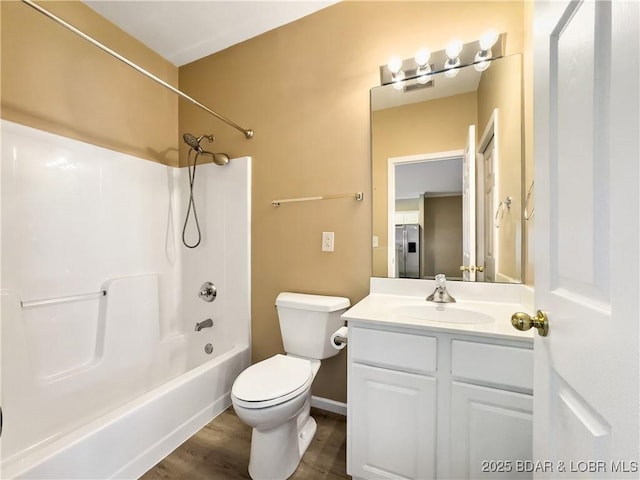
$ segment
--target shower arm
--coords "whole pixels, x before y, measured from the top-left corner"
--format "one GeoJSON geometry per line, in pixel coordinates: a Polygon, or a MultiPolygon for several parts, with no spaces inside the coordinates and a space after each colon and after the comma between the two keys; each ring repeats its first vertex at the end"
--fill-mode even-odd
{"type": "Polygon", "coordinates": [[[30,0],[20,0],[24,3],[82,38],[142,74],[209,113],[227,124],[243,133],[247,139],[251,139],[254,134],[253,130],[245,129],[223,116],[161,79],[111,49],[55,15],[49,11],[30,0]]]}

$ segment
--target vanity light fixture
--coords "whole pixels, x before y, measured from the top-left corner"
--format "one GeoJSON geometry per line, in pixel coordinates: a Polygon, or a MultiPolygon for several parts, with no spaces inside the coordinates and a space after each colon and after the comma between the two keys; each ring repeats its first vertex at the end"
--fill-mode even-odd
{"type": "Polygon", "coordinates": [[[431,66],[429,63],[431,53],[429,49],[425,47],[421,47],[416,53],[414,57],[417,67],[415,73],[417,77],[417,82],[424,85],[429,81],[428,75],[432,72],[431,66]]]}
{"type": "Polygon", "coordinates": [[[403,62],[401,58],[397,56],[392,56],[394,57],[391,57],[387,65],[387,67],[391,73],[395,76],[401,70],[403,62]]]}
{"type": "Polygon", "coordinates": [[[444,73],[445,77],[449,78],[453,78],[457,76],[459,72],[458,67],[460,66],[461,62],[459,55],[462,50],[463,46],[462,42],[458,40],[454,40],[448,44],[445,50],[446,56],[447,54],[447,59],[444,64],[444,73]]]}
{"type": "Polygon", "coordinates": [[[486,70],[490,65],[490,60],[492,57],[492,52],[491,48],[494,46],[498,39],[498,33],[494,30],[490,30],[481,36],[479,41],[480,49],[476,54],[474,60],[474,66],[475,70],[481,72],[486,70]]]}
{"type": "Polygon", "coordinates": [[[447,77],[454,77],[458,74],[461,67],[472,65],[479,71],[484,71],[490,66],[491,60],[503,57],[506,34],[500,34],[494,30],[490,30],[481,36],[479,40],[462,44],[461,40],[451,41],[444,50],[431,52],[425,47],[419,49],[413,58],[403,59],[396,56],[391,59],[387,65],[380,66],[381,85],[393,84],[396,89],[406,91],[411,85],[418,84],[424,85],[428,83],[432,74],[444,72],[447,77]]]}
{"type": "Polygon", "coordinates": [[[445,52],[448,58],[444,65],[444,69],[448,69],[459,67],[461,62],[459,56],[462,50],[463,46],[462,42],[458,40],[454,40],[447,45],[445,52]]]}
{"type": "Polygon", "coordinates": [[[404,87],[404,82],[405,74],[403,70],[401,70],[403,63],[402,59],[398,56],[394,56],[388,61],[387,67],[392,75],[392,79],[394,87],[399,90],[404,87]]]}
{"type": "Polygon", "coordinates": [[[476,56],[476,57],[480,56],[482,59],[486,59],[492,56],[491,48],[495,45],[498,40],[499,36],[496,30],[490,30],[482,35],[479,40],[480,50],[476,56]]]}

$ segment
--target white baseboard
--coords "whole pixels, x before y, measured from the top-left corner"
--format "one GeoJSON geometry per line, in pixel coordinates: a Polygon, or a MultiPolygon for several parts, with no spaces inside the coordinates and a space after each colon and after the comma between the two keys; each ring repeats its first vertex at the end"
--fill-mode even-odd
{"type": "Polygon", "coordinates": [[[347,407],[346,403],[338,402],[333,400],[315,396],[311,396],[311,406],[316,408],[335,413],[345,416],[347,415],[347,407]]]}

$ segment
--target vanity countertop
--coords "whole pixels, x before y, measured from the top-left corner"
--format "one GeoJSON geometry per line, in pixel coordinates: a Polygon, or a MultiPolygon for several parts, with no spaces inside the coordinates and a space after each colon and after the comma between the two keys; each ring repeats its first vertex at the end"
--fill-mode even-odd
{"type": "Polygon", "coordinates": [[[423,329],[442,332],[461,333],[468,333],[472,335],[507,339],[533,341],[533,329],[523,332],[516,330],[511,324],[511,315],[516,312],[523,311],[530,313],[527,308],[520,303],[514,302],[506,302],[467,300],[457,298],[457,303],[443,304],[427,302],[423,296],[416,296],[376,293],[372,293],[344,313],[341,317],[348,322],[358,321],[394,327],[403,327],[423,329]],[[453,321],[432,321],[425,318],[420,318],[422,310],[426,313],[423,317],[430,317],[429,311],[437,315],[445,315],[452,314],[453,321]],[[464,316],[466,310],[471,318],[476,311],[485,322],[481,323],[463,323],[459,319],[464,316]],[[490,321],[486,316],[492,317],[490,321]]]}

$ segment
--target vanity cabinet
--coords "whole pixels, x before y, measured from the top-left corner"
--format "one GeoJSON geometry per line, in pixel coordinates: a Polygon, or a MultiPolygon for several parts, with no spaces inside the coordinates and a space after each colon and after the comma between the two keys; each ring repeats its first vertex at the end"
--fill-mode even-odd
{"type": "Polygon", "coordinates": [[[530,478],[523,465],[532,458],[532,377],[533,370],[532,343],[528,340],[476,336],[465,331],[461,333],[354,321],[350,320],[348,355],[348,436],[347,454],[348,472],[356,479],[507,478],[530,478]]]}
{"type": "Polygon", "coordinates": [[[354,387],[349,414],[358,427],[352,430],[350,441],[355,447],[351,449],[353,469],[350,473],[355,477],[370,478],[372,474],[377,478],[433,478],[436,455],[436,440],[435,432],[431,427],[436,414],[436,378],[358,364],[354,364],[351,372],[354,387]]]}
{"type": "Polygon", "coordinates": [[[411,478],[422,479],[434,477],[436,460],[436,434],[432,426],[437,414],[437,380],[435,376],[437,364],[436,337],[373,329],[349,328],[349,380],[348,419],[352,427],[348,434],[350,465],[350,474],[357,478],[411,478]]]}
{"type": "Polygon", "coordinates": [[[523,462],[532,458],[532,395],[453,381],[451,386],[450,439],[450,467],[448,477],[459,479],[472,478],[503,479],[531,478],[531,474],[525,470],[523,462]]]}

